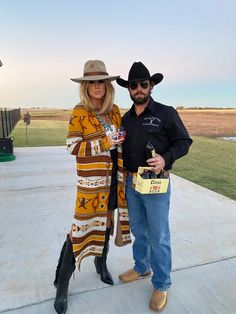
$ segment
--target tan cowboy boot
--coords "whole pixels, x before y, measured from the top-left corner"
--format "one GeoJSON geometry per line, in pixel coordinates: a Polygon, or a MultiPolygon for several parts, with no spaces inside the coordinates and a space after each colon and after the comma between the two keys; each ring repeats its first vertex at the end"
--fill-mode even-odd
{"type": "Polygon", "coordinates": [[[159,312],[163,310],[164,310],[165,307],[167,303],[167,291],[162,291],[156,290],[154,289],[151,300],[150,301],[150,308],[155,311],[159,312]]]}
{"type": "Polygon", "coordinates": [[[148,272],[143,274],[143,275],[137,272],[132,268],[133,269],[130,269],[124,273],[120,275],[119,274],[119,278],[122,282],[126,283],[134,281],[142,277],[145,277],[150,275],[151,273],[151,271],[148,272]]]}

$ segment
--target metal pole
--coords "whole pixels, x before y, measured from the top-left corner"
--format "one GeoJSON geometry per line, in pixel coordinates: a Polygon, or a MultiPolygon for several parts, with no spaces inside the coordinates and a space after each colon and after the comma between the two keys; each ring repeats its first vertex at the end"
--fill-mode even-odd
{"type": "Polygon", "coordinates": [[[26,134],[27,144],[28,146],[28,130],[27,132],[28,125],[26,125],[26,134]]]}

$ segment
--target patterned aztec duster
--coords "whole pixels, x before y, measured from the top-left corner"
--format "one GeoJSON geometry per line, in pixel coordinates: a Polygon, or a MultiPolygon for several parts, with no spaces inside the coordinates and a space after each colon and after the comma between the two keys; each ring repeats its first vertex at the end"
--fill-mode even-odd
{"type": "MultiPolygon", "coordinates": [[[[111,180],[112,166],[112,161],[106,136],[103,127],[93,112],[85,110],[80,103],[74,109],[70,118],[67,139],[67,149],[71,154],[76,156],[77,170],[77,195],[72,230],[72,236],[73,250],[79,270],[80,264],[83,258],[90,255],[101,256],[104,245],[108,206],[108,200],[111,180]]],[[[124,178],[122,154],[120,147],[118,145],[118,215],[120,222],[122,241],[123,245],[127,244],[131,242],[127,208],[125,199],[124,188],[124,178]]],[[[118,129],[121,124],[121,118],[119,108],[114,104],[113,109],[109,114],[110,122],[118,129]]]]}

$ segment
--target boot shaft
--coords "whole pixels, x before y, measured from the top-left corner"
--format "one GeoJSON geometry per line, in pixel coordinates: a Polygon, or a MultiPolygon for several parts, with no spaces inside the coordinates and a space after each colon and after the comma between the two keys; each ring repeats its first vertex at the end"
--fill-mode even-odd
{"type": "Polygon", "coordinates": [[[59,260],[57,267],[56,274],[56,278],[55,280],[57,285],[60,284],[62,285],[64,281],[65,282],[69,281],[71,276],[75,269],[75,259],[74,257],[72,243],[70,239],[69,235],[67,235],[67,239],[63,246],[59,260]]]}
{"type": "Polygon", "coordinates": [[[105,238],[103,250],[102,255],[102,257],[106,259],[107,258],[108,250],[109,252],[109,247],[110,231],[112,229],[108,228],[107,227],[105,234],[105,238]]]}

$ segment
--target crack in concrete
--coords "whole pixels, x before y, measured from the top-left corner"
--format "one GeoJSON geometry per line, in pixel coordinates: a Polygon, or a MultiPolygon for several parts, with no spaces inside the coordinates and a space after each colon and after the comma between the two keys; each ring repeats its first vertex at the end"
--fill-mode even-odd
{"type": "Polygon", "coordinates": [[[21,188],[17,189],[13,189],[1,190],[1,194],[3,192],[9,192],[7,193],[11,192],[26,191],[39,190],[52,189],[56,189],[67,188],[76,187],[76,185],[63,185],[59,186],[39,186],[28,188],[23,189],[21,188]]]}

